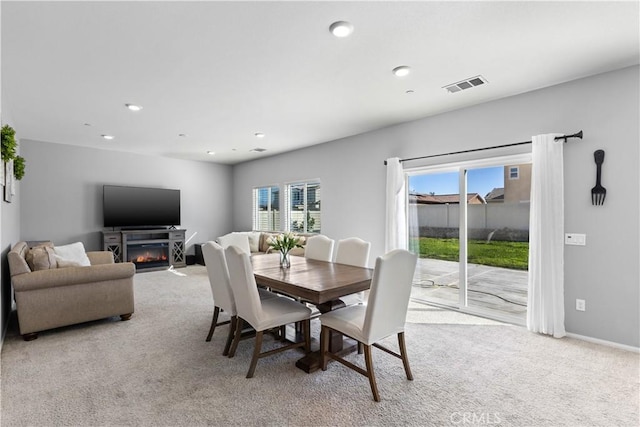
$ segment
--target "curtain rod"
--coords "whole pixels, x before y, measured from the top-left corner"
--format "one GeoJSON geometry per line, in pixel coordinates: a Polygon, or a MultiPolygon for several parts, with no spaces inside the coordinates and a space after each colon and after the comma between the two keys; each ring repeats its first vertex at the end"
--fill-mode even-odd
{"type": "MultiPolygon", "coordinates": [[[[417,157],[404,159],[400,159],[400,163],[408,161],[431,158],[445,156],[459,154],[474,152],[507,147],[530,144],[533,142],[531,141],[526,141],[522,142],[493,146],[459,151],[439,154],[417,157]]],[[[565,144],[568,138],[576,138],[583,139],[583,130],[571,135],[566,135],[555,137],[555,141],[556,140],[564,139],[565,144]]],[[[385,160],[383,165],[387,165],[387,161],[385,160]]]]}

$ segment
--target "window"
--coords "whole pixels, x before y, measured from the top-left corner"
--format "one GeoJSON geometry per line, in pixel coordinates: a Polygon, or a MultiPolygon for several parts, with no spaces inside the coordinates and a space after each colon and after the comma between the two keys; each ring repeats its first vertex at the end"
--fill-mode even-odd
{"type": "Polygon", "coordinates": [[[270,186],[266,187],[253,188],[253,230],[260,231],[276,231],[280,229],[280,219],[279,186],[270,186]]]}
{"type": "Polygon", "coordinates": [[[321,221],[320,217],[321,209],[321,184],[317,181],[312,182],[294,183],[286,185],[285,191],[286,221],[286,228],[288,231],[299,232],[320,233],[321,229],[321,221]]]}
{"type": "Polygon", "coordinates": [[[509,167],[509,179],[519,179],[519,167],[517,166],[513,166],[509,167]]]}

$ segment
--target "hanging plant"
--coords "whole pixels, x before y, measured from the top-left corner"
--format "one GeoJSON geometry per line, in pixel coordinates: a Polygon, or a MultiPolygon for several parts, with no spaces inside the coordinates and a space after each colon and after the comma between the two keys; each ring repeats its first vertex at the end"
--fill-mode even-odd
{"type": "Polygon", "coordinates": [[[16,152],[17,144],[15,138],[15,130],[11,127],[6,125],[1,128],[1,157],[4,162],[10,161],[16,157],[16,152]]]}
{"type": "Polygon", "coordinates": [[[25,171],[25,165],[26,161],[22,156],[18,156],[14,159],[13,164],[14,176],[16,180],[20,180],[24,177],[25,171]]]}

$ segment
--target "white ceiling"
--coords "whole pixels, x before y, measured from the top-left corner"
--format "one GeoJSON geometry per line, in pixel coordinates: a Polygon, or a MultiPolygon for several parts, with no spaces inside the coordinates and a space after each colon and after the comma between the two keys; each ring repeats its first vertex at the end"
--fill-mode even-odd
{"type": "Polygon", "coordinates": [[[431,2],[21,2],[1,1],[3,122],[10,121],[19,138],[230,164],[296,149],[639,63],[639,2],[431,2]],[[448,94],[442,86],[481,74],[490,83],[455,94],[448,94]],[[356,27],[350,38],[338,39],[328,31],[329,24],[338,20],[347,20],[356,27]],[[399,65],[409,65],[413,72],[405,78],[395,77],[390,70],[399,65]],[[135,114],[124,107],[125,102],[143,105],[143,110],[135,114]],[[112,142],[101,139],[100,134],[114,134],[112,142]],[[268,149],[262,154],[249,151],[256,147],[268,149]],[[255,132],[263,132],[267,137],[257,140],[255,132]]]}

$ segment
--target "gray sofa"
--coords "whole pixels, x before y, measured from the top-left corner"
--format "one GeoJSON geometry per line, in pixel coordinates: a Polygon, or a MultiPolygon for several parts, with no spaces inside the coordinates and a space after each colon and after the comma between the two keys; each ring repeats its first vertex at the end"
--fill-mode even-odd
{"type": "Polygon", "coordinates": [[[7,255],[15,297],[20,333],[26,341],[36,338],[39,331],[116,316],[120,316],[122,320],[128,320],[134,311],[133,279],[135,272],[134,263],[114,263],[113,254],[107,251],[93,252],[85,252],[91,266],[70,266],[59,269],[55,264],[33,271],[27,261],[30,249],[26,242],[18,242],[7,255]]]}

